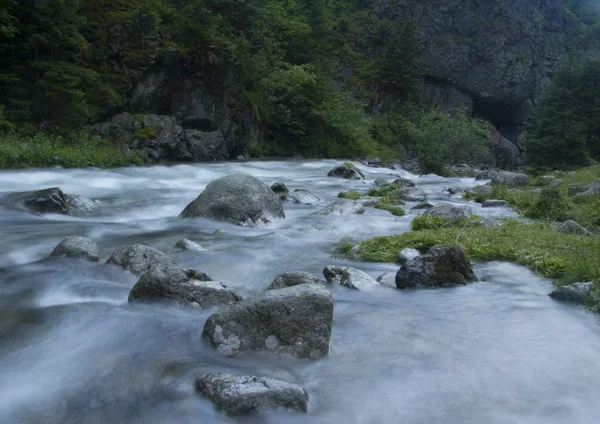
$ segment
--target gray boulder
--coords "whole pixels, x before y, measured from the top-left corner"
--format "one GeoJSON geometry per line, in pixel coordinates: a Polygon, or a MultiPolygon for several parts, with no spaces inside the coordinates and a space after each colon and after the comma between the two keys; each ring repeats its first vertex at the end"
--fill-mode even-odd
{"type": "Polygon", "coordinates": [[[389,287],[396,288],[395,279],[395,273],[385,273],[381,275],[375,280],[379,283],[384,286],[389,287]]]}
{"type": "Polygon", "coordinates": [[[585,191],[582,192],[576,195],[577,197],[582,196],[588,196],[598,194],[600,194],[600,179],[598,179],[590,184],[585,191]]]}
{"type": "Polygon", "coordinates": [[[593,234],[592,233],[580,225],[576,222],[572,220],[568,220],[560,223],[555,223],[554,226],[557,231],[561,233],[570,234],[584,235],[588,236],[593,234]]]}
{"type": "Polygon", "coordinates": [[[482,207],[486,208],[491,207],[504,207],[509,206],[509,202],[505,200],[491,199],[487,200],[486,200],[482,203],[482,207]]]}
{"type": "Polygon", "coordinates": [[[287,195],[289,192],[289,190],[285,184],[281,182],[276,182],[271,186],[271,190],[276,194],[283,200],[286,199],[287,195]]]}
{"type": "Polygon", "coordinates": [[[470,208],[465,206],[455,206],[447,204],[441,204],[427,210],[423,213],[424,216],[444,218],[453,223],[458,222],[462,220],[467,220],[471,218],[472,214],[470,208]]]}
{"type": "Polygon", "coordinates": [[[187,269],[170,266],[163,267],[159,266],[152,269],[143,274],[130,291],[128,301],[133,302],[173,302],[183,306],[207,308],[233,303],[243,299],[238,292],[229,288],[220,282],[212,281],[210,277],[204,273],[193,269],[187,269]]]}
{"type": "Polygon", "coordinates": [[[464,285],[470,281],[476,281],[477,279],[466,256],[460,247],[454,244],[446,245],[435,245],[425,254],[408,261],[400,268],[396,275],[396,286],[401,289],[428,287],[449,287],[457,285],[464,285]]]}
{"type": "Polygon", "coordinates": [[[403,249],[397,253],[396,258],[396,263],[401,264],[401,265],[406,263],[410,260],[412,260],[420,256],[420,252],[416,249],[412,248],[405,248],[403,249]]]}
{"type": "Polygon", "coordinates": [[[277,410],[295,410],[301,412],[308,412],[308,393],[299,385],[285,381],[266,377],[260,377],[222,373],[211,373],[200,376],[195,383],[196,390],[203,396],[208,399],[220,410],[230,416],[241,416],[258,415],[277,410]]]}
{"type": "Polygon", "coordinates": [[[176,266],[175,262],[170,258],[160,251],[154,248],[140,244],[133,244],[120,247],[114,251],[106,262],[106,264],[113,264],[122,267],[136,275],[140,275],[156,266],[176,266]]]}
{"type": "Polygon", "coordinates": [[[450,188],[446,188],[442,191],[448,192],[451,195],[458,195],[464,192],[464,191],[462,188],[458,187],[448,187],[450,188]]]}
{"type": "Polygon", "coordinates": [[[267,286],[266,290],[271,290],[284,288],[304,284],[320,284],[325,283],[314,275],[307,272],[286,272],[276,276],[274,280],[267,286]]]}
{"type": "Polygon", "coordinates": [[[317,359],[328,354],[333,318],[333,299],[331,293],[325,288],[315,284],[304,284],[276,290],[269,290],[259,295],[228,306],[211,315],[206,321],[203,332],[203,337],[209,345],[225,356],[235,356],[254,351],[268,351],[279,354],[287,354],[302,358],[317,359]]]}
{"type": "Polygon", "coordinates": [[[251,176],[243,174],[233,174],[211,182],[201,194],[182,211],[180,217],[184,218],[197,217],[205,217],[230,222],[236,225],[247,226],[254,226],[260,223],[267,223],[276,218],[285,218],[281,200],[270,188],[259,180],[251,176]]]}
{"type": "Polygon", "coordinates": [[[327,177],[335,177],[356,180],[364,179],[364,175],[362,173],[357,167],[350,163],[345,163],[345,164],[337,166],[328,172],[327,177]]]}
{"type": "Polygon", "coordinates": [[[55,257],[65,257],[83,259],[92,262],[98,262],[99,258],[100,250],[98,246],[95,242],[88,238],[76,236],[72,236],[66,238],[59,243],[51,253],[50,256],[55,257]]]}
{"type": "Polygon", "coordinates": [[[549,294],[549,296],[556,300],[570,302],[578,304],[584,304],[593,287],[593,282],[578,282],[572,284],[559,287],[549,294]]]}
{"type": "Polygon", "coordinates": [[[393,181],[393,185],[394,184],[401,187],[417,187],[417,185],[410,179],[402,177],[400,177],[393,181]]]}
{"type": "Polygon", "coordinates": [[[421,203],[420,203],[411,208],[411,210],[425,210],[430,209],[435,207],[429,203],[423,202],[421,203]]]}
{"type": "Polygon", "coordinates": [[[332,203],[319,211],[314,213],[313,215],[342,215],[361,214],[365,214],[365,207],[360,202],[347,199],[340,199],[332,203]]]}
{"type": "Polygon", "coordinates": [[[563,181],[559,179],[556,179],[552,181],[547,185],[550,187],[557,187],[561,185],[562,185],[563,181]]]}
{"type": "Polygon", "coordinates": [[[364,196],[356,200],[356,201],[366,207],[373,207],[381,203],[381,198],[377,197],[364,196]]]}
{"type": "Polygon", "coordinates": [[[33,212],[40,213],[51,213],[68,215],[68,208],[65,196],[61,189],[57,187],[54,187],[40,190],[16,193],[12,193],[6,196],[4,200],[8,203],[23,207],[33,212]]]}
{"type": "Polygon", "coordinates": [[[381,178],[377,178],[374,182],[375,187],[381,187],[385,186],[389,184],[389,182],[387,179],[383,178],[379,177],[381,178]]]}
{"type": "Polygon", "coordinates": [[[291,202],[296,204],[315,205],[319,205],[324,204],[320,198],[309,191],[304,189],[297,189],[287,195],[287,197],[291,202]]]}
{"type": "Polygon", "coordinates": [[[480,185],[473,187],[467,191],[469,192],[469,193],[476,196],[487,196],[491,195],[493,191],[493,187],[491,185],[485,184],[487,185],[480,185]]]}
{"type": "Polygon", "coordinates": [[[99,206],[99,202],[80,195],[64,194],[65,199],[67,206],[68,214],[74,216],[82,216],[89,215],[94,213],[98,211],[99,206]]]}
{"type": "Polygon", "coordinates": [[[553,181],[555,180],[555,177],[551,175],[545,175],[538,178],[539,185],[547,186],[548,185],[553,181]]]}
{"type": "Polygon", "coordinates": [[[498,171],[492,170],[482,170],[484,171],[481,171],[475,176],[475,180],[490,180],[497,176],[498,175],[498,171]]]}
{"type": "Polygon", "coordinates": [[[183,250],[198,251],[204,251],[205,249],[199,244],[190,240],[184,238],[180,240],[175,244],[175,248],[176,247],[183,250]]]}
{"type": "Polygon", "coordinates": [[[520,187],[525,186],[529,184],[529,176],[523,173],[518,173],[506,171],[501,171],[499,174],[492,178],[492,183],[501,185],[505,185],[509,187],[520,187]]]}
{"type": "Polygon", "coordinates": [[[335,283],[348,288],[362,290],[372,288],[380,285],[377,281],[364,272],[354,268],[339,266],[326,266],[323,271],[324,276],[328,283],[335,283]]]}
{"type": "Polygon", "coordinates": [[[575,195],[586,191],[588,187],[584,184],[579,184],[575,183],[577,184],[570,184],[568,187],[568,195],[571,196],[575,196],[575,195]]]}
{"type": "Polygon", "coordinates": [[[405,201],[416,202],[424,202],[427,198],[426,194],[421,188],[414,186],[415,187],[406,186],[401,189],[400,194],[400,198],[405,201]]]}

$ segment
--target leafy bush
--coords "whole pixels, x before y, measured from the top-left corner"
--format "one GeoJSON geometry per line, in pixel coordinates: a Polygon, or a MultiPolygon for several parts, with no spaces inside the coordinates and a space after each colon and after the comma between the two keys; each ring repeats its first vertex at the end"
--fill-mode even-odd
{"type": "Polygon", "coordinates": [[[402,216],[406,215],[404,209],[398,206],[396,206],[384,203],[381,203],[377,205],[376,204],[375,208],[388,211],[389,212],[393,215],[396,216],[402,216]]]}
{"type": "Polygon", "coordinates": [[[567,219],[569,206],[565,197],[557,189],[547,188],[542,190],[536,202],[531,207],[526,210],[526,216],[535,219],[541,219],[555,221],[562,221],[567,219]]]}
{"type": "Polygon", "coordinates": [[[411,223],[411,227],[413,231],[425,230],[430,229],[435,229],[446,228],[452,226],[453,224],[451,221],[445,218],[433,216],[417,215],[411,223]]]}
{"type": "Polygon", "coordinates": [[[338,197],[352,200],[358,200],[362,195],[361,193],[355,190],[351,190],[347,192],[342,192],[338,193],[338,197]]]}

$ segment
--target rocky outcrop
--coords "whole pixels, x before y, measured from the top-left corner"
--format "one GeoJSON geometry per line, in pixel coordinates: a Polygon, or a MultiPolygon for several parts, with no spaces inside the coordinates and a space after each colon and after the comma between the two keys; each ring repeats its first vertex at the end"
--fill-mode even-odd
{"type": "Polygon", "coordinates": [[[201,194],[182,211],[180,218],[203,217],[224,221],[228,221],[236,225],[252,227],[262,223],[269,223],[274,219],[285,218],[281,200],[267,185],[252,176],[243,174],[233,174],[211,182],[201,194]]]}
{"type": "Polygon", "coordinates": [[[347,179],[356,180],[364,179],[364,175],[357,167],[350,163],[345,163],[345,164],[337,166],[329,171],[327,175],[329,177],[335,177],[347,179]]]}
{"type": "Polygon", "coordinates": [[[207,343],[224,356],[236,356],[255,351],[265,351],[280,354],[287,354],[302,358],[317,359],[328,354],[333,318],[333,298],[328,290],[316,284],[304,284],[276,290],[269,290],[259,295],[228,306],[211,315],[206,321],[203,332],[203,336],[207,343]]]}
{"type": "Polygon", "coordinates": [[[260,377],[223,373],[211,373],[200,376],[195,383],[196,390],[203,396],[211,401],[218,409],[231,416],[241,416],[258,415],[278,410],[293,410],[306,413],[308,409],[308,393],[299,385],[285,381],[266,377],[260,377]]]}
{"type": "Polygon", "coordinates": [[[219,282],[214,281],[207,275],[201,271],[170,266],[157,266],[143,274],[130,291],[129,296],[129,302],[167,302],[176,303],[183,306],[206,308],[233,303],[242,300],[239,293],[219,282]]]}
{"type": "Polygon", "coordinates": [[[119,266],[137,275],[140,275],[156,266],[175,266],[175,262],[162,252],[154,248],[145,245],[137,244],[122,246],[114,251],[106,262],[106,264],[111,264],[119,266]]]}
{"type": "Polygon", "coordinates": [[[372,288],[380,285],[377,281],[364,272],[354,268],[339,266],[328,266],[323,269],[323,274],[328,283],[334,283],[348,288],[362,290],[372,288]]]}
{"type": "Polygon", "coordinates": [[[585,303],[586,299],[591,292],[593,286],[593,282],[579,282],[568,285],[562,286],[556,289],[549,294],[549,296],[556,300],[581,304],[585,303]]]}
{"type": "Polygon", "coordinates": [[[95,242],[88,238],[76,236],[72,236],[66,238],[59,243],[51,253],[50,256],[55,257],[64,257],[82,259],[92,262],[98,262],[99,258],[100,250],[98,246],[95,242]]]}
{"type": "Polygon", "coordinates": [[[271,290],[284,288],[304,284],[323,284],[324,282],[314,275],[307,272],[288,272],[277,275],[274,279],[265,290],[271,290]]]}
{"type": "Polygon", "coordinates": [[[33,212],[42,214],[49,213],[76,216],[88,215],[96,211],[99,203],[83,196],[67,194],[62,191],[58,186],[40,190],[15,193],[12,193],[4,197],[3,202],[19,208],[23,208],[33,212]]]}
{"type": "Polygon", "coordinates": [[[457,285],[464,285],[468,282],[477,280],[477,279],[466,256],[460,247],[454,244],[447,245],[435,245],[425,254],[408,261],[400,268],[396,275],[396,286],[401,289],[413,288],[438,287],[451,287],[457,285]]]}
{"type": "Polygon", "coordinates": [[[365,214],[365,207],[361,202],[345,199],[341,199],[332,203],[321,210],[312,215],[342,215],[361,214],[365,214]]]}
{"type": "Polygon", "coordinates": [[[528,185],[530,180],[528,175],[522,173],[518,173],[505,171],[501,171],[496,176],[491,179],[493,184],[505,185],[512,188],[516,187],[520,187],[528,185]]]}

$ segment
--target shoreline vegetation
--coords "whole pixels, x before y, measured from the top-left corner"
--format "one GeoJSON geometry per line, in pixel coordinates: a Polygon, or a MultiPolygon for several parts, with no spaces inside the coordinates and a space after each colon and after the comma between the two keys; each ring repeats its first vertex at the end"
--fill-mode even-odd
{"type": "Polygon", "coordinates": [[[362,241],[342,239],[337,246],[336,253],[347,259],[369,262],[394,262],[399,251],[405,248],[413,248],[424,251],[437,244],[454,243],[461,247],[471,261],[506,261],[523,265],[542,276],[552,280],[557,286],[590,281],[595,284],[585,304],[596,312],[600,312],[600,194],[583,196],[569,195],[569,185],[587,185],[600,178],[600,166],[592,166],[568,172],[553,172],[554,177],[564,180],[560,186],[553,188],[542,188],[543,177],[533,178],[530,185],[512,190],[504,186],[494,185],[491,195],[475,196],[467,192],[465,197],[481,202],[490,199],[506,200],[516,211],[529,220],[503,219],[503,225],[496,227],[477,225],[475,218],[471,221],[458,223],[444,222],[443,218],[418,216],[413,220],[411,231],[397,235],[373,237],[362,241]],[[561,232],[554,223],[573,219],[589,231],[589,235],[572,234],[561,232]]]}

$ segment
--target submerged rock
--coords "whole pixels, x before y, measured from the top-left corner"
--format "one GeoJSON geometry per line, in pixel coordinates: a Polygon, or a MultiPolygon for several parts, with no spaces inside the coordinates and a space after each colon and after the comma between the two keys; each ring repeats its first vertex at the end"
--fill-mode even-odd
{"type": "Polygon", "coordinates": [[[211,373],[200,376],[196,381],[195,388],[200,394],[210,400],[218,409],[231,416],[244,416],[262,414],[281,409],[289,409],[304,412],[308,411],[308,393],[299,385],[285,381],[266,377],[260,377],[223,373],[211,373]]]}
{"type": "Polygon", "coordinates": [[[184,239],[179,240],[174,246],[183,250],[200,251],[204,251],[205,249],[199,244],[190,240],[184,238],[184,239]]]}
{"type": "Polygon", "coordinates": [[[505,207],[509,206],[509,202],[505,200],[491,199],[487,200],[486,200],[482,203],[482,207],[486,208],[491,207],[505,207]]]}
{"type": "Polygon", "coordinates": [[[381,187],[385,186],[389,184],[389,182],[387,179],[383,178],[379,177],[381,178],[377,178],[374,182],[374,186],[377,187],[381,187]]]}
{"type": "Polygon", "coordinates": [[[555,223],[554,226],[557,231],[563,233],[568,234],[587,235],[585,236],[593,235],[592,233],[580,225],[576,222],[572,220],[568,220],[560,223],[555,223]]]}
{"type": "Polygon", "coordinates": [[[464,285],[468,282],[477,280],[477,279],[466,256],[460,247],[454,244],[446,245],[435,245],[425,254],[408,261],[400,268],[396,275],[396,286],[401,289],[428,287],[449,287],[457,285],[464,285]]]}
{"type": "Polygon", "coordinates": [[[83,259],[92,262],[98,262],[99,258],[100,250],[98,246],[95,242],[88,238],[76,236],[72,236],[66,238],[59,243],[49,256],[56,257],[65,257],[83,259]]]}
{"type": "Polygon", "coordinates": [[[590,293],[593,287],[593,282],[578,282],[572,284],[559,287],[549,294],[549,296],[556,300],[570,302],[578,304],[583,304],[590,293]]]}
{"type": "Polygon", "coordinates": [[[267,286],[266,290],[271,290],[284,288],[304,284],[320,284],[324,283],[321,279],[307,272],[286,272],[276,276],[274,280],[267,286]]]}
{"type": "Polygon", "coordinates": [[[315,205],[319,205],[324,204],[320,198],[309,191],[304,189],[296,189],[288,195],[288,199],[293,203],[298,204],[315,205]]]}
{"type": "Polygon", "coordinates": [[[64,193],[59,187],[54,187],[40,190],[16,193],[12,193],[6,196],[4,200],[9,203],[15,204],[23,207],[33,212],[40,213],[51,213],[68,215],[68,208],[64,193]]]}
{"type": "Polygon", "coordinates": [[[219,282],[214,281],[207,275],[201,271],[170,266],[158,266],[143,274],[130,291],[128,301],[133,302],[174,302],[183,306],[188,306],[206,308],[233,303],[242,300],[239,293],[219,282]]]}
{"type": "Polygon", "coordinates": [[[276,290],[269,290],[259,295],[228,306],[211,315],[206,321],[203,332],[203,337],[209,345],[225,356],[235,356],[254,351],[268,351],[279,354],[287,354],[302,358],[316,359],[328,354],[333,318],[333,299],[331,293],[325,288],[315,284],[304,284],[276,290]]]}
{"type": "Polygon", "coordinates": [[[337,166],[328,172],[327,177],[335,177],[356,180],[364,179],[364,175],[362,173],[357,167],[350,163],[345,163],[345,164],[337,166]]]}
{"type": "Polygon", "coordinates": [[[342,199],[335,201],[321,210],[312,215],[340,215],[361,214],[365,214],[365,208],[361,202],[355,201],[347,199],[342,199]]]}
{"type": "Polygon", "coordinates": [[[236,225],[249,226],[254,226],[260,223],[268,223],[277,218],[285,218],[281,200],[267,185],[252,176],[243,174],[233,174],[211,182],[201,194],[182,211],[180,217],[184,218],[195,217],[203,217],[230,222],[236,225]]]}
{"type": "Polygon", "coordinates": [[[326,280],[330,283],[336,283],[345,287],[362,290],[381,285],[377,281],[367,274],[355,268],[339,266],[328,266],[324,268],[323,273],[326,280]]]}
{"type": "Polygon", "coordinates": [[[175,262],[162,252],[154,248],[140,244],[133,244],[120,247],[114,251],[106,262],[106,264],[112,264],[120,266],[137,275],[140,275],[145,272],[156,266],[176,266],[175,262]]]}
{"type": "Polygon", "coordinates": [[[381,198],[377,197],[363,196],[355,201],[359,203],[366,207],[372,207],[377,205],[381,203],[381,198]]]}
{"type": "Polygon", "coordinates": [[[271,186],[271,190],[276,194],[283,200],[286,199],[287,195],[289,192],[289,190],[285,184],[281,182],[276,182],[271,186]]]}
{"type": "Polygon", "coordinates": [[[470,219],[472,215],[470,208],[465,206],[457,206],[446,204],[441,204],[427,210],[423,213],[423,216],[433,217],[437,217],[442,218],[454,223],[464,220],[470,219]]]}
{"type": "Polygon", "coordinates": [[[435,206],[429,203],[423,202],[424,203],[420,203],[411,208],[411,210],[425,210],[433,208],[435,206]]]}
{"type": "Polygon", "coordinates": [[[82,216],[89,215],[94,213],[98,211],[99,206],[99,202],[80,195],[64,194],[67,205],[68,214],[74,216],[82,216]]]}
{"type": "Polygon", "coordinates": [[[427,195],[421,188],[414,186],[413,187],[409,186],[406,186],[400,190],[400,198],[405,201],[416,202],[423,202],[427,199],[427,195]]]}
{"type": "Polygon", "coordinates": [[[381,275],[375,280],[379,283],[384,286],[389,287],[396,288],[395,279],[395,273],[385,273],[381,275]]]}
{"type": "Polygon", "coordinates": [[[509,187],[520,187],[525,186],[529,184],[529,176],[523,173],[518,173],[506,171],[502,171],[491,179],[494,184],[505,185],[509,187]]]}

